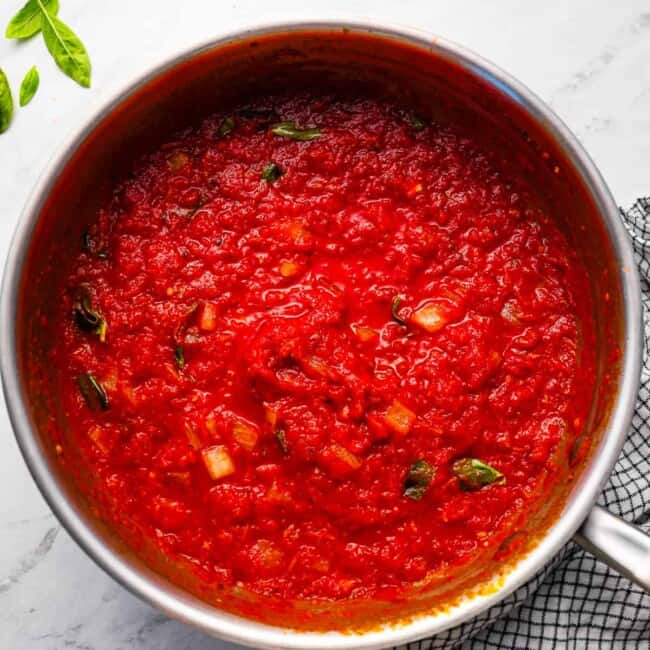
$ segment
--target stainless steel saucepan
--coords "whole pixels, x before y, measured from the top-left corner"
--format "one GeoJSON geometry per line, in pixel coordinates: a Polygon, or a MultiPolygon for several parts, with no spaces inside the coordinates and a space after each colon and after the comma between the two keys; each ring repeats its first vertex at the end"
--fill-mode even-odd
{"type": "Polygon", "coordinates": [[[538,572],[571,538],[628,577],[650,590],[650,540],[644,533],[594,504],[616,461],[629,428],[636,401],[642,353],[641,299],[639,282],[630,245],[610,193],[599,172],[572,133],[538,97],[499,68],[463,48],[420,31],[366,22],[333,21],[268,25],[215,39],[183,52],[150,69],[111,97],[81,126],[49,164],[23,211],[9,254],[2,287],[0,333],[2,380],[15,434],[29,469],[51,508],[76,541],[101,567],[135,594],[169,614],[215,636],[260,648],[382,648],[433,635],[473,617],[500,601],[538,572]],[[362,616],[349,601],[339,613],[340,621],[351,621],[352,629],[337,632],[332,612],[306,607],[307,617],[295,630],[290,616],[283,622],[256,615],[271,609],[263,601],[248,603],[248,610],[223,601],[216,604],[188,579],[182,579],[163,561],[144,560],[103,523],[68,473],[61,470],[48,432],[51,427],[70,427],[59,408],[46,351],[57,343],[49,337],[47,315],[69,259],[65,252],[78,244],[82,232],[133,157],[155,146],[161,139],[229,101],[268,90],[288,80],[300,86],[356,84],[382,88],[384,92],[425,111],[443,101],[522,156],[522,171],[544,188],[546,202],[590,272],[596,324],[597,385],[576,462],[539,511],[531,512],[522,533],[529,542],[514,562],[492,564],[479,576],[482,589],[466,589],[445,608],[431,606],[426,592],[409,602],[384,604],[362,616]]]}

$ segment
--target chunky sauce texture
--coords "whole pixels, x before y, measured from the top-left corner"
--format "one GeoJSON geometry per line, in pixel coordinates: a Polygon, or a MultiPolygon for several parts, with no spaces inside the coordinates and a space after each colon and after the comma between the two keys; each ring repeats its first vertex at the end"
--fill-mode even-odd
{"type": "Polygon", "coordinates": [[[56,321],[58,347],[52,352],[73,437],[106,505],[104,515],[131,526],[170,556],[190,562],[207,584],[238,585],[264,596],[329,599],[389,597],[433,573],[457,567],[499,543],[516,522],[544,498],[538,487],[567,464],[568,450],[583,428],[593,384],[592,346],[582,345],[591,333],[586,273],[541,200],[517,175],[516,166],[457,125],[425,120],[379,99],[295,95],[213,116],[140,161],[85,235],[61,295],[56,321]]]}

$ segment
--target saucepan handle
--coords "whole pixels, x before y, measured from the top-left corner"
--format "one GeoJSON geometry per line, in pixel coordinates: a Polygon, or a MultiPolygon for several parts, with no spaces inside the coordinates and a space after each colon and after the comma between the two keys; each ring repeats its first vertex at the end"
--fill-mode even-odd
{"type": "Polygon", "coordinates": [[[605,563],[643,588],[650,593],[650,536],[638,527],[628,523],[599,506],[595,506],[575,535],[574,540],[586,550],[605,563]]]}

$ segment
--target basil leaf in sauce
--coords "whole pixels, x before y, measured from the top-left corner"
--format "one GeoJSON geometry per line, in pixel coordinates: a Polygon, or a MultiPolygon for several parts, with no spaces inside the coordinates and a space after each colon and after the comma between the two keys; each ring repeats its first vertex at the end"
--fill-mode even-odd
{"type": "Polygon", "coordinates": [[[0,133],[6,132],[11,122],[14,108],[10,85],[4,72],[0,67],[0,133]]]}
{"type": "Polygon", "coordinates": [[[42,12],[42,33],[47,48],[58,66],[64,73],[83,87],[90,87],[91,75],[91,63],[87,52],[82,42],[77,36],[67,25],[47,11],[44,5],[45,0],[36,0],[42,12]]]}
{"type": "Polygon", "coordinates": [[[220,137],[224,137],[233,131],[235,126],[235,121],[232,116],[228,116],[222,121],[217,132],[220,137]]]}
{"type": "Polygon", "coordinates": [[[406,325],[406,321],[398,315],[399,309],[402,299],[401,295],[397,295],[392,299],[391,310],[391,314],[393,319],[398,323],[402,325],[406,325]]]}
{"type": "Polygon", "coordinates": [[[493,484],[502,485],[506,483],[506,479],[504,475],[494,468],[477,459],[469,458],[463,458],[454,462],[452,466],[452,471],[457,478],[462,488],[469,491],[476,491],[487,485],[493,484]]]}
{"type": "Polygon", "coordinates": [[[174,352],[175,362],[178,369],[182,371],[185,366],[185,362],[183,346],[179,344],[175,346],[174,352]]]}
{"type": "Polygon", "coordinates": [[[285,432],[281,429],[275,431],[275,435],[279,445],[283,453],[286,454],[288,453],[288,445],[285,432]]]}
{"type": "Polygon", "coordinates": [[[409,119],[408,117],[408,122],[411,128],[415,131],[420,131],[424,129],[426,125],[425,120],[416,114],[410,114],[409,119]]]}
{"type": "Polygon", "coordinates": [[[59,4],[57,0],[29,0],[14,16],[10,21],[5,32],[5,36],[10,39],[26,39],[31,37],[38,33],[41,29],[42,21],[42,9],[48,12],[49,15],[56,16],[59,9],[59,4]]]}
{"type": "Polygon", "coordinates": [[[26,74],[21,83],[19,95],[19,103],[21,107],[26,106],[31,100],[35,94],[39,86],[40,79],[39,78],[39,74],[36,66],[33,66],[26,74]]]}
{"type": "Polygon", "coordinates": [[[105,247],[100,248],[96,242],[92,238],[88,229],[85,229],[82,234],[82,247],[85,252],[98,258],[103,259],[108,259],[108,252],[105,247]]]}
{"type": "Polygon", "coordinates": [[[284,121],[274,124],[271,128],[271,132],[276,135],[287,138],[302,141],[309,141],[320,137],[322,133],[319,128],[315,127],[303,128],[296,126],[295,122],[288,121],[284,121]]]}
{"type": "Polygon", "coordinates": [[[273,162],[269,162],[264,168],[261,176],[267,183],[271,184],[278,180],[283,174],[283,172],[277,164],[273,162]]]}
{"type": "Polygon", "coordinates": [[[407,475],[404,485],[404,496],[416,500],[420,500],[426,492],[435,474],[435,469],[427,461],[420,459],[413,463],[407,475]]]}
{"type": "Polygon", "coordinates": [[[96,334],[102,343],[106,340],[107,322],[92,306],[90,295],[86,287],[82,287],[78,290],[78,294],[74,306],[75,319],[79,327],[85,331],[90,331],[96,334]]]}
{"type": "Polygon", "coordinates": [[[109,405],[108,397],[104,389],[91,373],[86,373],[78,377],[78,385],[81,393],[88,406],[91,410],[107,410],[109,405]]]}

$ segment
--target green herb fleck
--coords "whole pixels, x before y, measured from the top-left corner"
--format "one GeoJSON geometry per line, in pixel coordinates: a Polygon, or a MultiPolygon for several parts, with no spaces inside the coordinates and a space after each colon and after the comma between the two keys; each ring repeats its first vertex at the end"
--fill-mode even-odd
{"type": "Polygon", "coordinates": [[[435,474],[435,469],[427,461],[420,459],[413,463],[408,472],[404,485],[404,496],[416,500],[420,500],[426,492],[435,474]]]}
{"type": "Polygon", "coordinates": [[[175,360],[176,365],[179,370],[183,370],[185,366],[185,362],[183,346],[179,344],[175,346],[174,352],[175,360]]]}
{"type": "Polygon", "coordinates": [[[81,287],[78,291],[77,298],[74,305],[75,318],[78,325],[81,329],[95,333],[101,342],[105,342],[107,330],[107,322],[97,311],[93,309],[89,292],[86,287],[81,287]]]}
{"type": "Polygon", "coordinates": [[[506,484],[506,477],[494,468],[477,459],[469,458],[463,458],[454,462],[452,466],[452,471],[457,478],[462,488],[469,491],[476,491],[487,485],[493,484],[502,485],[506,484]]]}
{"type": "Polygon", "coordinates": [[[224,137],[229,134],[234,130],[235,124],[235,119],[231,116],[227,116],[221,123],[218,130],[218,134],[220,137],[224,137]]]}
{"type": "Polygon", "coordinates": [[[274,124],[271,128],[271,132],[276,135],[287,138],[302,141],[309,141],[320,137],[322,133],[320,129],[316,127],[302,128],[296,126],[295,122],[285,121],[274,124]]]}
{"type": "Polygon", "coordinates": [[[109,406],[109,402],[108,397],[104,389],[91,373],[86,373],[78,377],[78,385],[81,393],[88,406],[91,410],[107,410],[109,406]]]}
{"type": "Polygon", "coordinates": [[[21,107],[26,106],[34,96],[39,86],[39,74],[36,66],[33,66],[26,74],[21,83],[19,95],[19,103],[21,107]]]}
{"type": "Polygon", "coordinates": [[[108,258],[108,252],[104,247],[98,250],[96,245],[92,238],[88,229],[86,227],[82,234],[82,246],[83,250],[89,254],[99,258],[104,259],[108,258]]]}
{"type": "Polygon", "coordinates": [[[284,454],[288,454],[288,444],[284,430],[280,429],[275,431],[275,435],[281,449],[284,454]]]}
{"type": "Polygon", "coordinates": [[[278,180],[283,174],[283,172],[277,164],[273,162],[269,162],[264,168],[262,174],[262,179],[266,181],[271,184],[278,180]]]}
{"type": "Polygon", "coordinates": [[[426,121],[421,117],[416,114],[410,114],[408,121],[409,125],[415,132],[423,130],[426,126],[426,121]]]}

